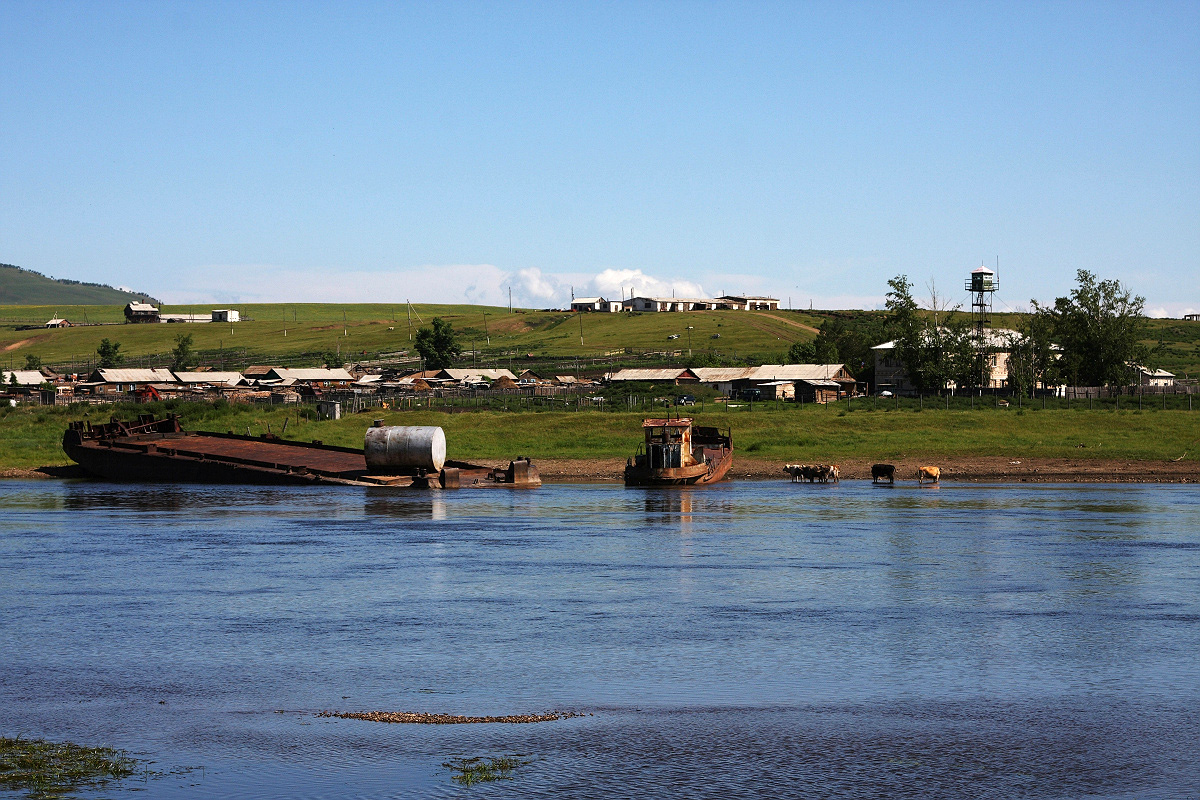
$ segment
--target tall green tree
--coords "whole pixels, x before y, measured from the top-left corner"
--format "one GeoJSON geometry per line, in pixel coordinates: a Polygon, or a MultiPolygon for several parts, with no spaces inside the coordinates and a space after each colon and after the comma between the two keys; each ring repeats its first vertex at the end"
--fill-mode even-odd
{"type": "Polygon", "coordinates": [[[25,357],[25,370],[40,370],[43,365],[43,361],[39,356],[32,354],[27,354],[25,357]]]}
{"type": "Polygon", "coordinates": [[[1039,323],[1048,327],[1061,350],[1057,369],[1063,379],[1077,386],[1121,385],[1129,382],[1132,376],[1131,363],[1144,363],[1149,355],[1148,349],[1141,343],[1148,329],[1148,321],[1144,315],[1145,298],[1134,295],[1117,280],[1101,280],[1088,270],[1078,270],[1076,287],[1069,296],[1057,298],[1051,306],[1043,306],[1034,301],[1035,315],[1040,318],[1039,323]]]}
{"type": "Polygon", "coordinates": [[[197,360],[193,350],[193,335],[180,333],[175,336],[176,346],[171,350],[172,360],[172,369],[178,371],[184,371],[195,365],[197,360]]]}
{"type": "Polygon", "coordinates": [[[120,353],[121,344],[116,342],[112,342],[107,338],[103,338],[98,346],[96,351],[99,361],[99,367],[104,368],[111,368],[116,367],[124,363],[124,355],[120,353]]]}
{"type": "Polygon", "coordinates": [[[909,380],[919,393],[940,392],[951,377],[948,362],[944,355],[944,343],[937,327],[929,324],[912,294],[912,284],[904,274],[888,281],[889,288],[885,305],[888,311],[888,322],[895,343],[894,350],[895,358],[903,364],[909,380]]]}
{"type": "Polygon", "coordinates": [[[426,369],[442,369],[453,366],[455,360],[461,356],[461,350],[452,326],[439,317],[434,317],[431,321],[431,327],[423,327],[418,330],[415,339],[415,348],[425,362],[426,369]]]}

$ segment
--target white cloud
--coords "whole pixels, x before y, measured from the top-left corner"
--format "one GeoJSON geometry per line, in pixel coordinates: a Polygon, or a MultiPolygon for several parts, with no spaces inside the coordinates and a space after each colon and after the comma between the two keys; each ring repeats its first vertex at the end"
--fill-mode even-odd
{"type": "Polygon", "coordinates": [[[552,276],[544,276],[536,267],[511,273],[493,265],[472,265],[438,265],[403,269],[374,271],[334,268],[291,268],[274,265],[212,265],[189,271],[188,276],[165,287],[155,287],[154,294],[168,303],[285,303],[289,302],[376,303],[405,302],[507,305],[511,285],[514,305],[542,306],[564,292],[552,276]]]}
{"type": "Polygon", "coordinates": [[[639,269],[613,269],[609,268],[591,278],[591,285],[599,295],[612,299],[621,299],[623,293],[626,298],[630,296],[659,296],[704,297],[704,289],[698,284],[690,281],[674,279],[666,280],[647,275],[639,269]]]}
{"type": "Polygon", "coordinates": [[[541,301],[551,301],[562,294],[563,289],[560,281],[553,276],[544,275],[537,267],[518,270],[516,276],[522,298],[535,298],[541,301]]]}

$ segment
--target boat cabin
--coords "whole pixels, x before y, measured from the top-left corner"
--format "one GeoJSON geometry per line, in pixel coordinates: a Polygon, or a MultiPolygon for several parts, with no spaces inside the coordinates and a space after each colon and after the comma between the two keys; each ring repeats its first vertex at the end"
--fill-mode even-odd
{"type": "Polygon", "coordinates": [[[693,420],[689,418],[674,419],[648,419],[643,421],[646,457],[646,467],[652,469],[679,468],[693,465],[697,462],[693,454],[692,427],[693,420]]]}

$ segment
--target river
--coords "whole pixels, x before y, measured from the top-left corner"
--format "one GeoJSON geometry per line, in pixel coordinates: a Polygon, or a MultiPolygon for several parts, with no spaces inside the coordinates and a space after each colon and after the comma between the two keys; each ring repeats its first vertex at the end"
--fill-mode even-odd
{"type": "Polygon", "coordinates": [[[149,797],[484,797],[1163,798],[1200,797],[1200,490],[1176,485],[791,485],[785,482],[731,483],[695,491],[629,490],[613,485],[548,485],[539,489],[420,493],[336,488],[168,487],[76,481],[0,481],[0,733],[117,746],[138,753],[166,775],[105,790],[106,798],[140,788],[149,797]],[[325,710],[416,710],[480,716],[573,709],[586,716],[536,724],[396,725],[313,716],[325,710]],[[461,788],[442,764],[453,757],[519,755],[525,762],[508,781],[461,788]]]}

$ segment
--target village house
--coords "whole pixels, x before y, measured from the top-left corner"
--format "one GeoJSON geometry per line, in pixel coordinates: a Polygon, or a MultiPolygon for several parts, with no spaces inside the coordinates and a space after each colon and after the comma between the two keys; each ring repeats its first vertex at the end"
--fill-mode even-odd
{"type": "Polygon", "coordinates": [[[160,320],[160,313],[158,308],[150,304],[135,301],[126,305],[124,309],[124,315],[127,323],[158,323],[160,320]]]}
{"type": "Polygon", "coordinates": [[[675,385],[697,384],[701,381],[694,370],[686,368],[629,368],[609,375],[609,380],[615,383],[626,382],[638,382],[667,383],[675,385]]]}
{"type": "Polygon", "coordinates": [[[64,328],[71,327],[71,323],[67,319],[55,317],[46,322],[44,326],[46,328],[64,328]]]}
{"type": "Polygon", "coordinates": [[[779,300],[775,298],[759,296],[723,296],[719,299],[724,303],[726,307],[738,310],[760,310],[764,311],[769,310],[777,310],[779,305],[779,300]]]}
{"type": "Polygon", "coordinates": [[[571,303],[571,312],[594,312],[615,313],[623,310],[623,304],[616,301],[609,301],[602,297],[590,297],[586,298],[575,298],[571,303]]]}
{"type": "Polygon", "coordinates": [[[345,388],[354,382],[354,378],[345,368],[308,368],[294,369],[274,367],[259,382],[263,384],[276,383],[286,386],[303,385],[313,389],[332,389],[345,388]]]}
{"type": "Polygon", "coordinates": [[[179,383],[189,386],[235,387],[248,384],[242,373],[230,371],[211,371],[189,372],[175,372],[174,375],[179,383]]]}
{"type": "MultiPolygon", "coordinates": [[[[895,355],[896,341],[889,341],[871,348],[874,354],[876,391],[891,391],[898,394],[909,394],[916,391],[902,363],[895,355]]],[[[990,374],[987,389],[1004,389],[1008,382],[1008,361],[1010,357],[1013,343],[1021,338],[1021,334],[1015,330],[999,328],[985,330],[988,363],[990,374]]],[[[955,389],[954,383],[950,382],[947,388],[955,389]]]]}
{"type": "Polygon", "coordinates": [[[1151,387],[1171,387],[1175,385],[1176,375],[1163,369],[1150,369],[1141,365],[1131,364],[1131,368],[1134,370],[1135,382],[1139,385],[1151,387]]]}
{"type": "Polygon", "coordinates": [[[0,372],[0,377],[2,377],[2,388],[7,389],[14,386],[25,387],[38,387],[47,382],[48,378],[39,370],[13,370],[0,372]]]}
{"type": "Polygon", "coordinates": [[[135,392],[140,388],[156,384],[169,384],[176,383],[173,373],[165,368],[98,368],[91,373],[87,383],[79,386],[89,388],[93,394],[115,394],[135,392]]]}

